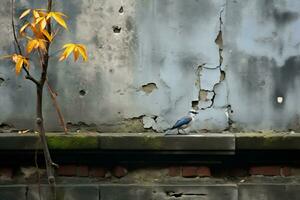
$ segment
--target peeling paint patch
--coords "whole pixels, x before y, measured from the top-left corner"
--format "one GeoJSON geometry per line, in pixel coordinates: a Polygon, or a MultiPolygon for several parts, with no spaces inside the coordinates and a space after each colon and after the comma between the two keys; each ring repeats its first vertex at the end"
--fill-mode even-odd
{"type": "Polygon", "coordinates": [[[75,123],[69,122],[65,125],[67,125],[67,129],[71,132],[89,131],[98,131],[97,125],[93,123],[89,124],[79,121],[81,122],[75,123]]]}
{"type": "Polygon", "coordinates": [[[143,116],[142,119],[143,124],[145,129],[148,130],[150,130],[156,132],[162,132],[167,128],[169,128],[169,124],[164,120],[164,118],[157,116],[143,116]]]}
{"type": "Polygon", "coordinates": [[[153,92],[154,90],[158,89],[158,88],[155,83],[147,83],[149,84],[142,85],[141,90],[142,88],[142,92],[143,91],[147,94],[149,94],[153,92]]]}
{"type": "Polygon", "coordinates": [[[141,119],[143,120],[144,128],[148,129],[153,127],[155,124],[156,123],[153,117],[147,116],[145,116],[141,119]]]}
{"type": "Polygon", "coordinates": [[[149,132],[153,132],[153,130],[144,128],[143,119],[143,117],[146,115],[140,115],[142,116],[128,118],[120,120],[121,121],[113,121],[110,123],[105,123],[98,125],[98,132],[105,133],[103,132],[116,133],[130,133],[149,132]]]}
{"type": "Polygon", "coordinates": [[[7,133],[18,132],[18,131],[13,125],[5,123],[0,123],[0,133],[7,133]]]}

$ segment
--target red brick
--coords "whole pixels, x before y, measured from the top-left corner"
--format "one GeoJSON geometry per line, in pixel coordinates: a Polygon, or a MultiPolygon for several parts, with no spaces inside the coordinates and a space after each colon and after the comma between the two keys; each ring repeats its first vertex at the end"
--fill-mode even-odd
{"type": "Polygon", "coordinates": [[[11,179],[13,175],[13,171],[12,168],[0,168],[0,178],[3,179],[11,179]]]}
{"type": "Polygon", "coordinates": [[[127,172],[128,173],[127,169],[121,166],[116,166],[113,170],[112,172],[114,176],[120,178],[126,176],[127,172]]]}
{"type": "Polygon", "coordinates": [[[210,177],[211,175],[211,173],[210,168],[204,166],[202,167],[198,167],[197,171],[197,175],[201,177],[210,177]]]}
{"type": "Polygon", "coordinates": [[[107,170],[105,168],[99,167],[93,167],[89,169],[89,176],[94,177],[105,177],[107,170]]]}
{"type": "Polygon", "coordinates": [[[251,167],[249,173],[252,175],[257,175],[274,176],[280,176],[281,174],[281,167],[279,166],[254,166],[256,167],[251,167]]]}
{"type": "Polygon", "coordinates": [[[168,175],[172,177],[180,176],[181,174],[181,167],[173,166],[172,166],[168,168],[168,175]]]}
{"type": "Polygon", "coordinates": [[[198,171],[198,167],[192,166],[184,166],[186,167],[182,167],[182,176],[185,177],[196,177],[198,176],[198,172],[196,171],[198,171]]]}
{"type": "Polygon", "coordinates": [[[76,165],[63,165],[59,167],[57,171],[58,175],[61,176],[76,176],[77,172],[77,168],[76,165]]]}
{"type": "Polygon", "coordinates": [[[291,176],[292,175],[292,171],[290,167],[285,167],[287,166],[283,167],[282,167],[280,172],[281,176],[291,176]]]}
{"type": "Polygon", "coordinates": [[[89,176],[89,171],[88,166],[77,166],[77,176],[81,177],[85,177],[89,176]]]}

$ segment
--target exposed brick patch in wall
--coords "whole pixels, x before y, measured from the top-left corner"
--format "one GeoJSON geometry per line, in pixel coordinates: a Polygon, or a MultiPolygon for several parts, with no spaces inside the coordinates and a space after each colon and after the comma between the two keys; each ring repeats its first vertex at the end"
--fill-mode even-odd
{"type": "Polygon", "coordinates": [[[211,175],[211,173],[210,168],[206,167],[202,166],[204,167],[200,166],[202,167],[198,167],[197,170],[197,175],[200,177],[210,177],[211,175]]]}
{"type": "Polygon", "coordinates": [[[197,177],[198,175],[198,171],[197,173],[198,168],[195,166],[186,166],[182,167],[182,176],[185,177],[197,177]]]}
{"type": "Polygon", "coordinates": [[[77,174],[77,166],[75,165],[63,165],[59,167],[57,171],[57,174],[60,176],[76,176],[77,174]]]}
{"type": "Polygon", "coordinates": [[[181,176],[181,167],[176,166],[172,166],[168,168],[168,175],[171,177],[181,176]]]}
{"type": "Polygon", "coordinates": [[[168,169],[168,176],[173,177],[177,177],[181,176],[186,178],[199,177],[210,177],[211,175],[211,171],[209,167],[203,166],[170,166],[168,169]]]}
{"type": "Polygon", "coordinates": [[[256,175],[273,176],[291,176],[292,174],[292,169],[290,167],[284,166],[252,166],[249,171],[250,175],[256,175]]]}
{"type": "Polygon", "coordinates": [[[120,178],[123,177],[127,175],[128,171],[125,167],[121,166],[117,166],[113,168],[112,172],[113,176],[118,177],[116,178],[120,178]]]}
{"type": "Polygon", "coordinates": [[[89,170],[88,166],[82,165],[81,166],[77,166],[77,176],[81,177],[85,177],[89,176],[89,170]]]}
{"type": "Polygon", "coordinates": [[[106,174],[107,170],[105,168],[101,167],[91,167],[89,170],[89,176],[94,177],[100,177],[104,178],[106,174]]]}
{"type": "Polygon", "coordinates": [[[284,167],[282,167],[280,172],[281,176],[291,176],[292,175],[291,170],[291,168],[286,166],[284,167]]]}

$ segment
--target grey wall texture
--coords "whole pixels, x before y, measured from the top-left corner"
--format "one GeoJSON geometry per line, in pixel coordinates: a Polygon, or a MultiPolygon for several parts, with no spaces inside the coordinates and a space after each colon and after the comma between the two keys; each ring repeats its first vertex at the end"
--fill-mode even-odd
{"type": "MultiPolygon", "coordinates": [[[[52,52],[60,48],[61,42],[79,42],[87,45],[89,53],[89,62],[74,63],[71,59],[66,62],[58,62],[55,53],[51,59],[49,74],[49,82],[59,95],[58,100],[66,120],[72,128],[82,126],[100,131],[129,132],[150,130],[161,131],[170,126],[181,116],[194,106],[201,109],[192,128],[193,131],[256,131],[269,130],[284,131],[300,129],[300,109],[297,105],[300,93],[300,59],[298,55],[300,46],[300,2],[296,0],[82,0],[55,1],[55,10],[63,11],[69,16],[68,23],[70,29],[59,36],[59,40],[52,46],[52,52]]],[[[21,76],[15,77],[12,62],[0,60],[0,123],[12,125],[19,129],[34,128],[35,92],[32,84],[21,76]]],[[[12,33],[10,22],[10,0],[3,0],[0,9],[0,54],[10,54],[14,52],[12,33]]],[[[44,108],[47,130],[61,130],[49,96],[46,91],[44,108]]],[[[40,7],[44,2],[36,0],[19,0],[16,5],[18,14],[28,7],[40,7]]],[[[33,64],[31,72],[39,72],[39,66],[33,64]]]]}

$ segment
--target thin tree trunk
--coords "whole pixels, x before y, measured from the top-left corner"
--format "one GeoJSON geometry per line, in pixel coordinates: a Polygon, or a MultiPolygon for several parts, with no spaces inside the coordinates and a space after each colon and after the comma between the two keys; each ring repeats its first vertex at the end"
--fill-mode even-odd
{"type": "Polygon", "coordinates": [[[44,122],[43,115],[42,111],[43,85],[38,85],[37,88],[37,96],[36,118],[36,122],[39,133],[41,140],[42,143],[45,160],[46,167],[48,179],[49,184],[55,184],[54,172],[54,168],[52,160],[50,154],[49,150],[45,133],[44,122]]]}
{"type": "Polygon", "coordinates": [[[44,84],[40,84],[36,86],[37,91],[37,95],[36,110],[36,123],[39,133],[40,138],[42,143],[43,150],[45,161],[46,168],[48,180],[48,182],[50,185],[50,191],[51,189],[50,197],[52,200],[56,200],[56,188],[54,172],[54,166],[56,166],[56,164],[52,161],[48,146],[45,132],[43,114],[42,110],[43,104],[42,105],[43,94],[43,90],[44,84]]]}

